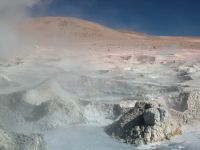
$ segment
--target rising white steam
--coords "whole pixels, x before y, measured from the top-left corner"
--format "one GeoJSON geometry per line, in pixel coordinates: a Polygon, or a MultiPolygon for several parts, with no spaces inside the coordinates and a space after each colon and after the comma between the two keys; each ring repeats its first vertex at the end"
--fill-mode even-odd
{"type": "Polygon", "coordinates": [[[19,52],[24,46],[26,43],[18,34],[17,28],[18,28],[17,24],[25,18],[29,16],[29,10],[35,5],[41,4],[42,3],[47,1],[35,0],[0,0],[0,57],[3,57],[11,55],[15,55],[15,52],[19,52]]]}

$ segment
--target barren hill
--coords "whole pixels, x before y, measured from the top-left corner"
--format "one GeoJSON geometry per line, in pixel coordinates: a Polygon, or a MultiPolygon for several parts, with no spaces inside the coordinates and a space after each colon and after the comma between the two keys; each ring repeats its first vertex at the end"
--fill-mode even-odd
{"type": "Polygon", "coordinates": [[[115,44],[115,46],[119,46],[121,47],[126,46],[130,46],[138,48],[147,49],[154,49],[158,48],[159,49],[165,47],[177,47],[195,49],[200,46],[200,37],[183,37],[161,36],[152,36],[145,34],[136,32],[132,32],[124,30],[117,30],[111,29],[106,27],[92,22],[79,19],[75,18],[65,17],[43,17],[41,18],[36,18],[30,19],[24,22],[20,26],[20,30],[23,35],[31,41],[35,41],[36,44],[49,46],[51,45],[58,46],[58,45],[66,47],[72,44],[77,45],[75,44],[86,43],[89,45],[94,44],[98,44],[106,46],[115,44]]]}

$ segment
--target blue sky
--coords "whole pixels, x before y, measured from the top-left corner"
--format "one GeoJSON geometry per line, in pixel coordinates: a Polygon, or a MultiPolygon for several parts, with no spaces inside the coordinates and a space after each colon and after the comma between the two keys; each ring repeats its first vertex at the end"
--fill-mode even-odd
{"type": "Polygon", "coordinates": [[[49,4],[45,6],[38,6],[33,8],[32,12],[33,16],[71,16],[85,19],[100,23],[106,26],[114,28],[120,28],[132,30],[158,35],[200,35],[200,0],[55,0],[49,4]]]}

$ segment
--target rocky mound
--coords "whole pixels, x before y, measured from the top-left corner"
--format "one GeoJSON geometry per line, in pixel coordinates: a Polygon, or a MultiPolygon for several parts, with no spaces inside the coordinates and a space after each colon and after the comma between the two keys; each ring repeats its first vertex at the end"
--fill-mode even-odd
{"type": "Polygon", "coordinates": [[[106,133],[114,138],[124,141],[122,142],[133,144],[137,146],[150,143],[157,142],[167,139],[168,139],[173,136],[181,133],[181,131],[180,126],[171,119],[170,115],[165,107],[156,101],[144,101],[140,102],[137,102],[134,108],[131,109],[126,113],[117,121],[110,125],[105,129],[106,133]]]}
{"type": "Polygon", "coordinates": [[[180,92],[179,98],[173,101],[173,106],[172,104],[171,106],[172,101],[170,104],[169,102],[169,107],[173,108],[170,110],[173,115],[174,118],[183,124],[185,124],[189,123],[194,120],[200,120],[200,91],[198,90],[188,90],[190,91],[185,91],[181,93],[180,92]]]}
{"type": "Polygon", "coordinates": [[[45,97],[39,93],[36,92],[37,95],[32,98],[37,98],[34,105],[30,99],[28,99],[28,98],[30,93],[28,89],[27,91],[19,91],[15,93],[5,94],[0,94],[0,126],[2,126],[9,130],[14,131],[28,131],[33,130],[38,132],[42,130],[42,131],[57,127],[83,123],[84,121],[84,117],[79,107],[74,100],[65,99],[55,92],[55,93],[51,92],[51,96],[50,94],[49,97],[45,97]],[[42,99],[43,97],[44,102],[38,103],[38,99],[42,99]]]}
{"type": "Polygon", "coordinates": [[[45,150],[46,148],[44,140],[42,135],[38,134],[33,134],[29,136],[22,134],[18,134],[11,132],[6,131],[2,129],[0,129],[0,149],[3,150],[45,150]]]}

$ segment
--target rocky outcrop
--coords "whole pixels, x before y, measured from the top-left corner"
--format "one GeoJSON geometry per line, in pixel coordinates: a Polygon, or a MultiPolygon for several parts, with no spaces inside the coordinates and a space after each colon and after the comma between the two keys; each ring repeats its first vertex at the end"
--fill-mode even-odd
{"type": "Polygon", "coordinates": [[[140,101],[135,104],[135,107],[131,109],[126,113],[117,121],[105,128],[106,133],[115,138],[124,141],[122,142],[133,144],[137,146],[150,143],[157,142],[167,139],[168,139],[173,136],[179,134],[181,134],[181,130],[179,125],[171,119],[170,115],[165,107],[158,102],[156,101],[140,101]]]}
{"type": "Polygon", "coordinates": [[[179,97],[176,101],[172,102],[175,103],[175,107],[172,107],[174,108],[170,110],[171,114],[173,114],[173,117],[180,122],[184,124],[186,124],[192,121],[193,120],[200,120],[200,91],[198,90],[192,90],[190,91],[185,91],[181,93],[180,93],[179,97]]]}
{"type": "Polygon", "coordinates": [[[191,91],[193,92],[188,92],[190,93],[186,92],[183,94],[188,95],[187,98],[187,105],[188,109],[185,111],[185,115],[186,114],[188,119],[198,119],[199,121],[200,117],[200,91],[191,91]]]}
{"type": "Polygon", "coordinates": [[[46,149],[46,145],[44,141],[43,136],[39,134],[33,134],[29,136],[22,134],[18,134],[11,132],[6,131],[2,129],[0,129],[0,149],[3,150],[44,150],[46,149]]]}

